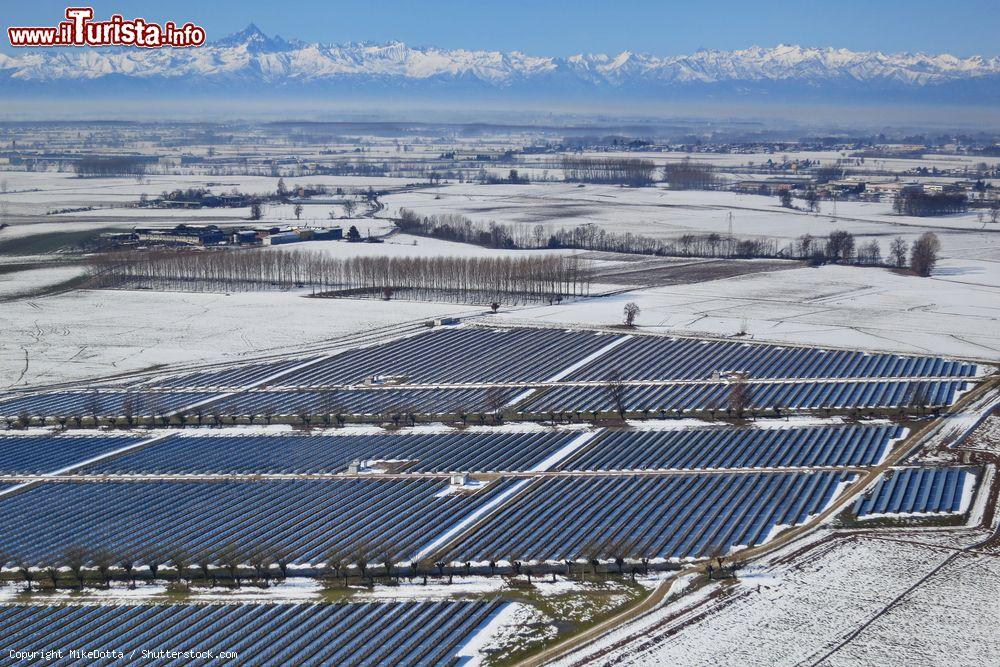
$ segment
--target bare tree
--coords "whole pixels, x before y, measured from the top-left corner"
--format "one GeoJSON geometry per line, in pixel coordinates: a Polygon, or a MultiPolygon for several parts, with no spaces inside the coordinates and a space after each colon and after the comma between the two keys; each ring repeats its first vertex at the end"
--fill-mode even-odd
{"type": "Polygon", "coordinates": [[[110,588],[110,571],[114,561],[114,557],[108,549],[104,548],[99,548],[92,554],[92,561],[103,581],[105,588],[110,588]]]}
{"type": "Polygon", "coordinates": [[[51,587],[54,590],[58,588],[60,573],[60,566],[55,562],[46,564],[43,570],[47,579],[49,580],[51,587]]]}
{"type": "Polygon", "coordinates": [[[745,412],[752,402],[752,391],[744,378],[740,377],[730,384],[728,398],[729,408],[731,412],[736,418],[742,419],[745,412]]]}
{"type": "Polygon", "coordinates": [[[924,277],[930,276],[938,260],[938,253],[940,249],[940,242],[937,236],[932,232],[926,232],[912,245],[910,264],[912,270],[918,275],[924,277]]]}
{"type": "Polygon", "coordinates": [[[143,555],[142,559],[148,568],[150,573],[151,581],[155,582],[161,565],[163,561],[163,557],[159,549],[151,546],[143,555]]]}
{"type": "Polygon", "coordinates": [[[73,574],[77,581],[80,588],[82,589],[84,584],[83,569],[87,561],[87,550],[80,546],[73,545],[66,548],[64,555],[64,562],[73,574]]]}
{"type": "Polygon", "coordinates": [[[633,328],[635,325],[635,321],[641,311],[640,307],[634,302],[628,302],[624,308],[624,323],[626,327],[633,328]]]}
{"type": "Polygon", "coordinates": [[[210,581],[213,587],[217,585],[217,580],[212,567],[214,560],[210,553],[206,551],[202,551],[193,559],[201,573],[202,577],[206,583],[210,581]]]}
{"type": "Polygon", "coordinates": [[[303,206],[299,203],[294,205],[293,211],[297,221],[299,220],[303,211],[303,206]]]}
{"type": "Polygon", "coordinates": [[[621,420],[625,419],[627,405],[626,402],[626,386],[619,371],[613,370],[609,375],[605,386],[609,402],[618,415],[621,420]]]}
{"type": "Polygon", "coordinates": [[[342,205],[344,212],[346,218],[352,218],[356,209],[357,203],[352,199],[346,199],[342,205]]]}
{"type": "Polygon", "coordinates": [[[257,549],[252,552],[248,558],[248,562],[254,570],[258,583],[265,588],[269,583],[271,563],[270,555],[266,549],[257,549]]]}
{"type": "Polygon", "coordinates": [[[502,389],[496,387],[492,387],[487,390],[485,398],[486,404],[492,415],[494,423],[499,426],[502,423],[507,402],[507,396],[502,389]]]}
{"type": "Polygon", "coordinates": [[[126,551],[119,556],[118,565],[128,578],[130,587],[134,588],[135,584],[135,557],[131,551],[126,551]]]}
{"type": "Polygon", "coordinates": [[[30,593],[32,589],[32,585],[36,578],[36,574],[31,565],[30,562],[22,558],[18,558],[16,561],[18,570],[20,573],[22,579],[26,584],[27,589],[30,593]]]}
{"type": "Polygon", "coordinates": [[[288,570],[293,558],[293,554],[289,548],[281,546],[270,546],[265,548],[265,555],[269,563],[277,564],[281,579],[286,579],[288,575],[288,570]]]}
{"type": "Polygon", "coordinates": [[[134,423],[134,412],[135,402],[133,397],[130,393],[126,393],[122,401],[121,411],[123,416],[125,417],[127,426],[131,427],[134,423]]]}
{"type": "Polygon", "coordinates": [[[101,410],[100,397],[96,390],[94,390],[88,395],[87,402],[87,407],[91,417],[92,417],[94,428],[98,427],[101,414],[101,410]]]}
{"type": "Polygon", "coordinates": [[[392,547],[384,546],[381,550],[380,560],[387,578],[391,581],[395,570],[395,560],[393,556],[393,552],[392,547]]]}
{"type": "Polygon", "coordinates": [[[897,268],[904,268],[906,265],[908,246],[907,242],[902,237],[898,236],[891,241],[889,254],[891,263],[897,268]]]}
{"type": "Polygon", "coordinates": [[[189,556],[186,551],[179,547],[170,550],[169,561],[175,570],[176,582],[181,585],[185,579],[185,574],[190,562],[189,556]]]}
{"type": "Polygon", "coordinates": [[[826,256],[834,262],[840,262],[849,263],[854,256],[855,246],[855,236],[849,232],[842,230],[834,230],[828,235],[826,247],[826,256]]]}
{"type": "Polygon", "coordinates": [[[348,574],[345,561],[342,553],[339,548],[333,547],[327,554],[324,564],[324,575],[332,576],[335,580],[344,575],[344,585],[346,588],[348,581],[348,574]]]}
{"type": "Polygon", "coordinates": [[[237,588],[241,586],[241,580],[239,572],[240,563],[241,563],[240,553],[237,546],[233,544],[228,544],[222,548],[217,558],[217,560],[226,570],[237,588]]]}
{"type": "Polygon", "coordinates": [[[351,560],[357,569],[362,580],[366,578],[368,574],[369,562],[369,556],[370,548],[364,541],[360,541],[356,546],[352,554],[351,560]]]}

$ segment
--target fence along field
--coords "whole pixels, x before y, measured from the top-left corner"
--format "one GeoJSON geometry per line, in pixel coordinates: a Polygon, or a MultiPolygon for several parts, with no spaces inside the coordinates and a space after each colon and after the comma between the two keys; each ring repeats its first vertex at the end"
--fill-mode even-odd
{"type": "MultiPolygon", "coordinates": [[[[402,602],[392,603],[300,604],[98,605],[0,606],[0,624],[5,630],[0,640],[2,652],[61,650],[70,650],[120,652],[127,658],[134,651],[198,651],[204,655],[185,658],[188,664],[213,664],[224,653],[231,657],[223,660],[246,665],[314,665],[347,664],[369,666],[394,664],[446,666],[455,664],[458,650],[501,605],[497,602],[402,602]]],[[[151,661],[155,664],[167,664],[166,659],[151,661]]]]}

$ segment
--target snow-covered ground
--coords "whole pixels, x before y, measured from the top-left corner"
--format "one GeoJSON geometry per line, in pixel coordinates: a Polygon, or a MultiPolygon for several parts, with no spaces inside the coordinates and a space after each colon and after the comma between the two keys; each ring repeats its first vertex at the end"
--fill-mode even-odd
{"type": "Polygon", "coordinates": [[[34,294],[38,292],[67,282],[84,275],[87,269],[81,265],[55,265],[5,273],[0,273],[0,300],[4,301],[34,294]]]}
{"type": "MultiPolygon", "coordinates": [[[[300,251],[321,252],[332,257],[343,258],[359,256],[421,257],[503,257],[536,256],[540,254],[560,254],[564,255],[581,254],[578,250],[500,250],[474,245],[404,234],[396,234],[389,237],[382,243],[349,243],[345,241],[317,241],[267,247],[266,250],[285,252],[300,251]]],[[[362,236],[366,235],[366,225],[372,222],[373,234],[378,221],[364,219],[355,221],[362,236]]]]}
{"type": "Polygon", "coordinates": [[[1000,664],[1000,575],[1000,559],[993,555],[963,554],[943,567],[902,601],[875,620],[829,658],[824,664],[843,666],[867,664],[880,665],[975,665],[1000,664]]]}
{"type": "Polygon", "coordinates": [[[742,571],[737,585],[708,588],[685,596],[605,636],[555,664],[630,665],[731,665],[740,667],[812,664],[851,636],[856,629],[870,622],[867,628],[834,653],[829,664],[929,665],[942,664],[994,664],[1000,644],[1000,622],[996,613],[998,563],[995,557],[965,555],[943,568],[894,607],[895,600],[973,539],[947,535],[948,548],[923,539],[927,534],[896,534],[890,539],[859,535],[817,544],[804,554],[788,559],[803,544],[792,544],[762,564],[742,571]]]}
{"type": "Polygon", "coordinates": [[[460,184],[394,193],[383,198],[387,215],[394,215],[403,207],[424,215],[459,213],[477,221],[536,226],[541,225],[548,230],[594,224],[615,233],[630,233],[665,239],[678,237],[687,233],[728,233],[731,213],[733,234],[740,237],[759,236],[790,240],[807,233],[819,237],[837,229],[880,239],[886,253],[889,240],[897,234],[911,240],[925,231],[934,231],[941,236],[944,256],[967,256],[956,252],[957,246],[968,247],[966,234],[972,231],[981,250],[987,244],[996,258],[1000,244],[1000,227],[979,222],[976,212],[932,218],[894,215],[889,202],[838,202],[835,221],[832,202],[821,202],[821,214],[782,208],[776,197],[711,191],[672,191],[662,187],[636,188],[596,185],[579,186],[575,184],[554,182],[528,185],[494,185],[460,184]]]}
{"type": "MultiPolygon", "coordinates": [[[[230,192],[235,188],[242,192],[253,194],[274,193],[277,188],[278,177],[234,175],[146,175],[140,182],[133,178],[80,178],[71,172],[35,172],[11,171],[0,174],[7,184],[7,191],[0,196],[8,205],[10,214],[43,214],[47,211],[88,206],[119,207],[136,202],[143,193],[152,198],[176,189],[205,188],[217,193],[230,192]]],[[[323,185],[333,190],[340,188],[347,193],[366,190],[369,186],[377,189],[401,187],[414,182],[414,179],[340,176],[310,176],[301,178],[289,177],[283,178],[290,191],[299,186],[323,185]]]]}
{"type": "Polygon", "coordinates": [[[975,449],[1000,454],[1000,416],[995,415],[991,415],[984,420],[961,446],[966,449],[975,449]]]}
{"type": "Polygon", "coordinates": [[[929,279],[895,274],[884,269],[834,266],[795,269],[748,275],[701,283],[657,287],[555,306],[536,306],[504,315],[505,319],[548,323],[604,325],[620,324],[624,305],[632,300],[642,308],[637,321],[640,329],[662,333],[679,332],[733,335],[745,327],[753,339],[895,351],[1000,359],[1000,262],[949,260],[929,279]],[[977,275],[975,285],[958,279],[967,273],[977,275]]]}
{"type": "Polygon", "coordinates": [[[5,387],[79,380],[144,369],[159,364],[236,361],[252,353],[283,352],[344,335],[358,334],[358,345],[373,328],[482,312],[478,309],[452,304],[396,301],[311,299],[295,292],[241,293],[230,294],[83,290],[45,298],[4,303],[0,309],[0,373],[5,387]]]}

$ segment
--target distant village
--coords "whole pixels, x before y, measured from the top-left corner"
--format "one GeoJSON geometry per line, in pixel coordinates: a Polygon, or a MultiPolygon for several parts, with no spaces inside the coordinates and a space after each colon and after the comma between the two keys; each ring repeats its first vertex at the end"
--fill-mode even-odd
{"type": "MultiPolygon", "coordinates": [[[[188,246],[210,247],[215,246],[248,246],[281,245],[311,241],[332,240],[344,240],[344,235],[342,227],[248,226],[221,227],[211,224],[205,225],[180,224],[172,228],[137,228],[127,233],[104,235],[107,241],[118,245],[179,247],[188,246]]],[[[361,238],[356,229],[352,227],[356,235],[349,239],[355,241],[368,240],[361,238]]]]}

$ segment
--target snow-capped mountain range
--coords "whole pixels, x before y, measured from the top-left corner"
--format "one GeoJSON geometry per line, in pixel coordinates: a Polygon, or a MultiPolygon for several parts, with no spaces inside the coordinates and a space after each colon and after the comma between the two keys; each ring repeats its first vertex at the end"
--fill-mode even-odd
{"type": "Polygon", "coordinates": [[[734,51],[702,50],[689,55],[663,56],[626,52],[615,55],[583,54],[563,58],[494,51],[412,47],[399,42],[326,44],[270,37],[251,24],[247,29],[199,48],[146,50],[119,48],[82,48],[26,49],[0,55],[0,85],[9,90],[42,90],[58,86],[150,89],[150,83],[218,92],[220,87],[236,90],[249,84],[335,93],[365,89],[479,91],[566,91],[577,94],[669,95],[686,93],[724,95],[833,93],[860,97],[885,94],[921,95],[938,102],[952,97],[1000,98],[1000,57],[958,57],[946,54],[859,52],[842,49],[782,45],[771,48],[754,47],[734,51]]]}

